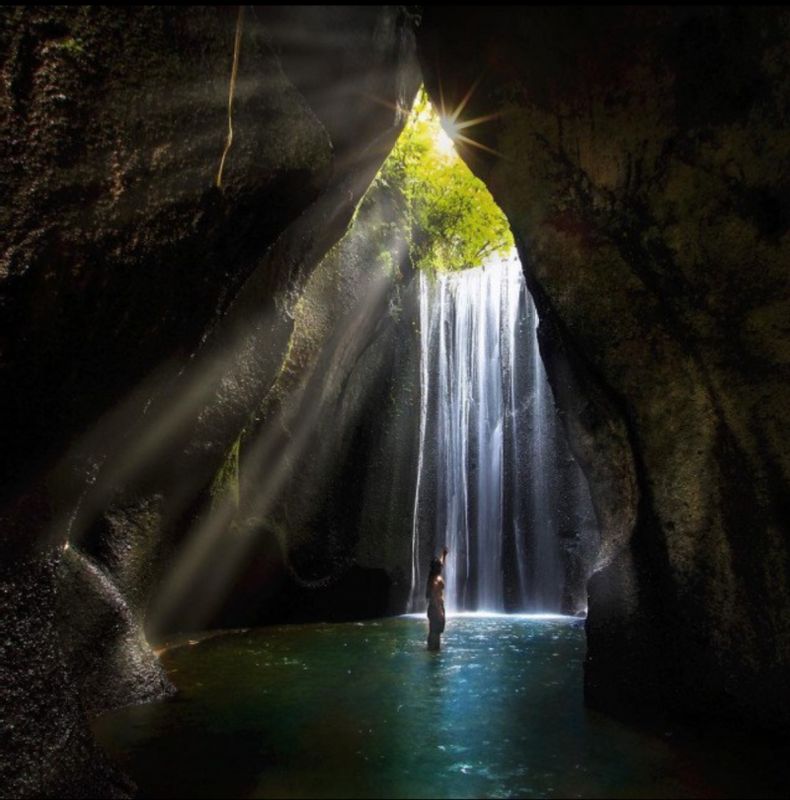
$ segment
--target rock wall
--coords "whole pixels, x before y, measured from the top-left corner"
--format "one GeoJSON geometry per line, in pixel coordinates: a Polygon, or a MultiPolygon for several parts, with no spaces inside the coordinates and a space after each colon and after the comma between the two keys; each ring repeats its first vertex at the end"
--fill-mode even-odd
{"type": "Polygon", "coordinates": [[[249,17],[243,25],[233,113],[234,144],[227,158],[221,189],[214,185],[228,129],[228,96],[236,23],[236,9],[17,9],[2,11],[2,142],[3,237],[0,272],[3,309],[2,360],[3,406],[4,492],[25,479],[168,355],[183,357],[195,347],[213,316],[250,272],[261,252],[325,188],[331,172],[332,146],[324,126],[284,74],[261,25],[249,17]]]}
{"type": "Polygon", "coordinates": [[[364,570],[380,582],[369,598],[349,584],[343,615],[349,619],[402,611],[407,584],[412,499],[414,490],[419,400],[419,343],[415,281],[408,259],[409,225],[389,190],[378,183],[367,195],[346,237],[332,250],[316,272],[296,322],[288,360],[273,392],[280,411],[299,406],[295,418],[287,412],[280,419],[291,435],[304,435],[307,415],[307,435],[292,462],[292,468],[281,496],[266,515],[269,523],[287,534],[288,558],[296,576],[328,583],[345,582],[348,567],[364,570]]]}
{"type": "Polygon", "coordinates": [[[178,597],[161,595],[167,614],[155,622],[163,631],[192,630],[208,627],[232,627],[309,619],[358,619],[402,610],[407,592],[419,398],[419,341],[416,299],[408,256],[408,224],[394,194],[379,182],[367,194],[344,238],[328,252],[310,276],[293,310],[293,328],[278,376],[230,453],[230,467],[214,488],[212,497],[193,522],[186,539],[206,538],[200,556],[182,567],[190,572],[178,597]],[[223,583],[217,581],[216,562],[237,562],[223,583]],[[237,552],[229,552],[229,529],[239,543],[237,552]],[[213,598],[206,600],[206,586],[213,586],[213,598]]]}
{"type": "Polygon", "coordinates": [[[122,706],[146,702],[167,696],[175,691],[150,648],[143,631],[143,617],[139,608],[133,608],[103,566],[70,547],[60,560],[58,579],[58,634],[68,671],[79,693],[82,707],[91,715],[122,706]]]}
{"type": "Polygon", "coordinates": [[[103,766],[91,743],[84,713],[168,691],[140,628],[160,569],[178,552],[178,532],[187,528],[226,452],[277,376],[293,325],[292,310],[313,268],[345,231],[357,204],[397,136],[418,84],[413,37],[406,13],[395,7],[337,9],[345,35],[329,37],[331,10],[238,8],[16,8],[1,11],[0,184],[5,202],[0,212],[1,411],[3,598],[3,688],[2,793],[7,796],[53,794],[89,796],[130,793],[131,787],[103,766]],[[234,52],[238,57],[232,100],[233,137],[219,183],[216,177],[227,138],[234,52]],[[35,516],[19,510],[31,491],[48,510],[35,516]],[[294,44],[311,39],[309,54],[294,44]]]}
{"type": "Polygon", "coordinates": [[[450,14],[426,6],[417,38],[429,93],[452,108],[473,88],[460,119],[499,115],[463,131],[500,155],[462,144],[462,154],[485,181],[511,221],[541,317],[541,348],[574,445],[589,478],[604,539],[604,556],[589,586],[587,697],[596,706],[628,714],[651,707],[778,728],[787,727],[790,692],[790,614],[787,504],[790,470],[787,428],[790,296],[787,278],[787,142],[783,122],[788,100],[788,14],[776,9],[563,9],[466,8],[450,14]]]}

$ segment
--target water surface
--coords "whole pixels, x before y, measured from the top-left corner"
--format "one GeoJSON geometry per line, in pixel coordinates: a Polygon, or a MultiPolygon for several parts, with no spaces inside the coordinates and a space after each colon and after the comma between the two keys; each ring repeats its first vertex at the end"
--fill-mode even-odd
{"type": "Polygon", "coordinates": [[[563,618],[533,619],[510,616],[450,618],[440,654],[424,651],[425,619],[404,617],[361,623],[286,626],[226,634],[165,651],[161,659],[181,693],[173,700],[119,710],[102,716],[94,723],[98,739],[138,784],[142,797],[668,797],[784,796],[775,762],[754,765],[759,753],[746,752],[744,742],[722,741],[714,747],[663,733],[648,735],[585,709],[582,700],[583,628],[578,620],[563,618]]]}

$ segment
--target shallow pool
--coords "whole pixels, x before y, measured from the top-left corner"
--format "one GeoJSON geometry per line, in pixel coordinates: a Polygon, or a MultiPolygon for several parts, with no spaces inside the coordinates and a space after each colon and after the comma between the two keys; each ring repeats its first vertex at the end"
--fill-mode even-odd
{"type": "Polygon", "coordinates": [[[666,732],[650,736],[585,709],[582,699],[583,628],[579,620],[478,616],[450,618],[440,654],[425,651],[425,619],[404,617],[361,623],[288,626],[225,634],[164,651],[162,661],[181,692],[173,700],[114,711],[95,721],[98,740],[139,785],[142,797],[668,797],[715,797],[784,794],[780,777],[732,741],[710,746],[666,732]]]}

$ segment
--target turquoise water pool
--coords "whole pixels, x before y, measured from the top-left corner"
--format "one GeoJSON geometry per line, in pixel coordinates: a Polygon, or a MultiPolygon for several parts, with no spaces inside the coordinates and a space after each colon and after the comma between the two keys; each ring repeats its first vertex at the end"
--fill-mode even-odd
{"type": "Polygon", "coordinates": [[[102,745],[139,785],[142,797],[722,797],[749,794],[783,796],[780,776],[754,763],[755,754],[732,741],[709,746],[665,732],[650,736],[586,709],[582,701],[583,625],[570,618],[537,619],[513,616],[450,617],[440,654],[425,651],[423,618],[403,617],[360,623],[287,626],[225,634],[167,650],[161,659],[181,693],[172,700],[114,711],[96,720],[95,731],[102,745]]]}

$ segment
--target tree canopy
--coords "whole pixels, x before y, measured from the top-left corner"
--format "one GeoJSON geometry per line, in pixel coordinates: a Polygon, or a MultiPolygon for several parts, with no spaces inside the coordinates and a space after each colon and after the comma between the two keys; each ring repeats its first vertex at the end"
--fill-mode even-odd
{"type": "Polygon", "coordinates": [[[506,254],[514,247],[514,241],[506,218],[483,183],[470,170],[457,154],[425,92],[422,88],[417,97],[409,119],[393,150],[383,165],[377,177],[377,182],[399,193],[410,225],[410,254],[413,267],[430,272],[459,270],[479,266],[490,256],[497,253],[506,254]]]}

